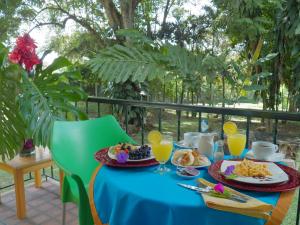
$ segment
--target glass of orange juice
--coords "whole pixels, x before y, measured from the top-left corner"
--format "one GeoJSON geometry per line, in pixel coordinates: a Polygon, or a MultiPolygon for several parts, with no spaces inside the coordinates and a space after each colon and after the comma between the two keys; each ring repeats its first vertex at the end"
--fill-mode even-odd
{"type": "Polygon", "coordinates": [[[234,158],[238,158],[242,153],[245,148],[246,142],[246,135],[244,131],[242,130],[238,130],[236,133],[228,135],[227,140],[228,146],[230,153],[234,158]]]}
{"type": "Polygon", "coordinates": [[[163,174],[170,171],[170,169],[165,166],[166,163],[169,159],[171,155],[173,147],[173,137],[171,132],[163,132],[161,141],[158,143],[153,143],[151,147],[152,147],[152,151],[155,158],[160,164],[160,165],[155,172],[161,174],[163,174]]]}

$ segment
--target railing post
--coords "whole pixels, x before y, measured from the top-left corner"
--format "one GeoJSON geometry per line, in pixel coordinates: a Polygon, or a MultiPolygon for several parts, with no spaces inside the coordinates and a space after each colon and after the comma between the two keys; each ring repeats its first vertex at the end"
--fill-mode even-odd
{"type": "Polygon", "coordinates": [[[275,119],[275,121],[273,131],[273,143],[276,144],[277,143],[277,139],[278,127],[278,119],[275,119]]]}
{"type": "Polygon", "coordinates": [[[199,112],[198,117],[198,132],[201,132],[202,130],[202,122],[201,124],[202,120],[202,114],[203,113],[199,112]]]}
{"type": "Polygon", "coordinates": [[[125,128],[127,134],[128,132],[128,106],[127,105],[123,106],[125,107],[125,128]]]}
{"type": "Polygon", "coordinates": [[[141,129],[142,127],[141,131],[142,143],[143,146],[144,142],[144,114],[145,110],[146,109],[142,108],[142,112],[141,119],[142,120],[141,123],[141,129]]]}
{"type": "Polygon", "coordinates": [[[177,141],[180,141],[180,133],[181,119],[181,111],[177,110],[179,111],[176,111],[177,117],[177,141]]]}
{"type": "Polygon", "coordinates": [[[46,180],[47,182],[47,176],[45,172],[45,168],[42,169],[43,172],[42,173],[46,180]]]}
{"type": "Polygon", "coordinates": [[[54,176],[53,165],[52,167],[51,165],[51,177],[53,180],[54,176]]]}
{"type": "Polygon", "coordinates": [[[300,221],[299,222],[300,218],[299,219],[300,215],[300,191],[298,188],[298,204],[296,214],[297,214],[296,217],[296,225],[299,225],[300,221]]]}
{"type": "Polygon", "coordinates": [[[100,107],[100,103],[98,101],[97,105],[97,109],[98,117],[102,116],[101,115],[100,107]]]}
{"type": "Polygon", "coordinates": [[[221,137],[222,141],[224,138],[224,132],[223,128],[225,121],[225,116],[226,115],[222,114],[221,123],[221,137]]]}
{"type": "Polygon", "coordinates": [[[249,137],[250,131],[251,117],[249,116],[247,117],[246,130],[246,147],[248,150],[249,146],[249,137]]]}
{"type": "Polygon", "coordinates": [[[158,128],[161,133],[162,127],[162,110],[163,109],[159,108],[159,115],[158,128]]]}
{"type": "Polygon", "coordinates": [[[86,101],[86,112],[88,115],[89,110],[88,109],[89,104],[88,106],[88,101],[86,101]]]}

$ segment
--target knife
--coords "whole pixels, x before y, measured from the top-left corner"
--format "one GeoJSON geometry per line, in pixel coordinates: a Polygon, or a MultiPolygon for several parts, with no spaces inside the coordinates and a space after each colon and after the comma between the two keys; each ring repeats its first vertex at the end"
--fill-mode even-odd
{"type": "MultiPolygon", "coordinates": [[[[208,193],[212,192],[212,190],[208,188],[202,188],[195,186],[190,185],[181,183],[177,183],[178,185],[188,189],[196,191],[202,193],[208,193]]],[[[233,194],[230,194],[229,198],[228,196],[228,199],[236,201],[242,203],[246,203],[248,199],[244,197],[237,195],[233,194]]]]}

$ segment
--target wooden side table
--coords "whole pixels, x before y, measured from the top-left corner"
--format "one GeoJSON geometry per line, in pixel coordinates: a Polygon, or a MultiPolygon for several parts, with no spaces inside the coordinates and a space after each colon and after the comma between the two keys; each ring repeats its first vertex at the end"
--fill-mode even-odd
{"type": "Polygon", "coordinates": [[[5,162],[0,162],[0,169],[6,171],[14,176],[15,189],[16,203],[16,212],[18,219],[22,219],[26,217],[26,203],[25,199],[24,180],[24,174],[31,172],[34,172],[35,180],[35,187],[40,188],[42,183],[41,176],[41,169],[43,168],[50,167],[53,163],[49,150],[45,150],[37,147],[36,154],[30,157],[20,157],[19,155],[15,156],[12,160],[5,162]]]}

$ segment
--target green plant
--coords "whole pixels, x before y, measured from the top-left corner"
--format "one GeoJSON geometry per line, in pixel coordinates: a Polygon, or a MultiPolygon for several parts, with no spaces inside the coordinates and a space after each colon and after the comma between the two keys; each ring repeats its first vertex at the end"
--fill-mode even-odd
{"type": "MultiPolygon", "coordinates": [[[[33,138],[36,145],[49,145],[53,124],[55,120],[75,119],[76,118],[83,119],[87,118],[85,114],[75,107],[72,102],[86,99],[86,95],[81,88],[78,87],[75,82],[81,79],[80,73],[76,71],[71,62],[62,57],[57,58],[52,64],[45,68],[40,63],[35,70],[26,71],[19,65],[10,63],[7,57],[8,51],[4,45],[0,44],[0,138],[0,154],[3,160],[14,156],[21,147],[23,140],[29,138],[33,138]]],[[[26,66],[25,63],[19,63],[26,66]]]]}
{"type": "Polygon", "coordinates": [[[25,132],[23,119],[20,113],[18,104],[15,99],[17,95],[20,84],[19,80],[21,75],[21,70],[19,66],[6,63],[7,53],[8,55],[8,51],[0,42],[0,154],[3,160],[6,157],[12,157],[21,146],[25,132]]]}

